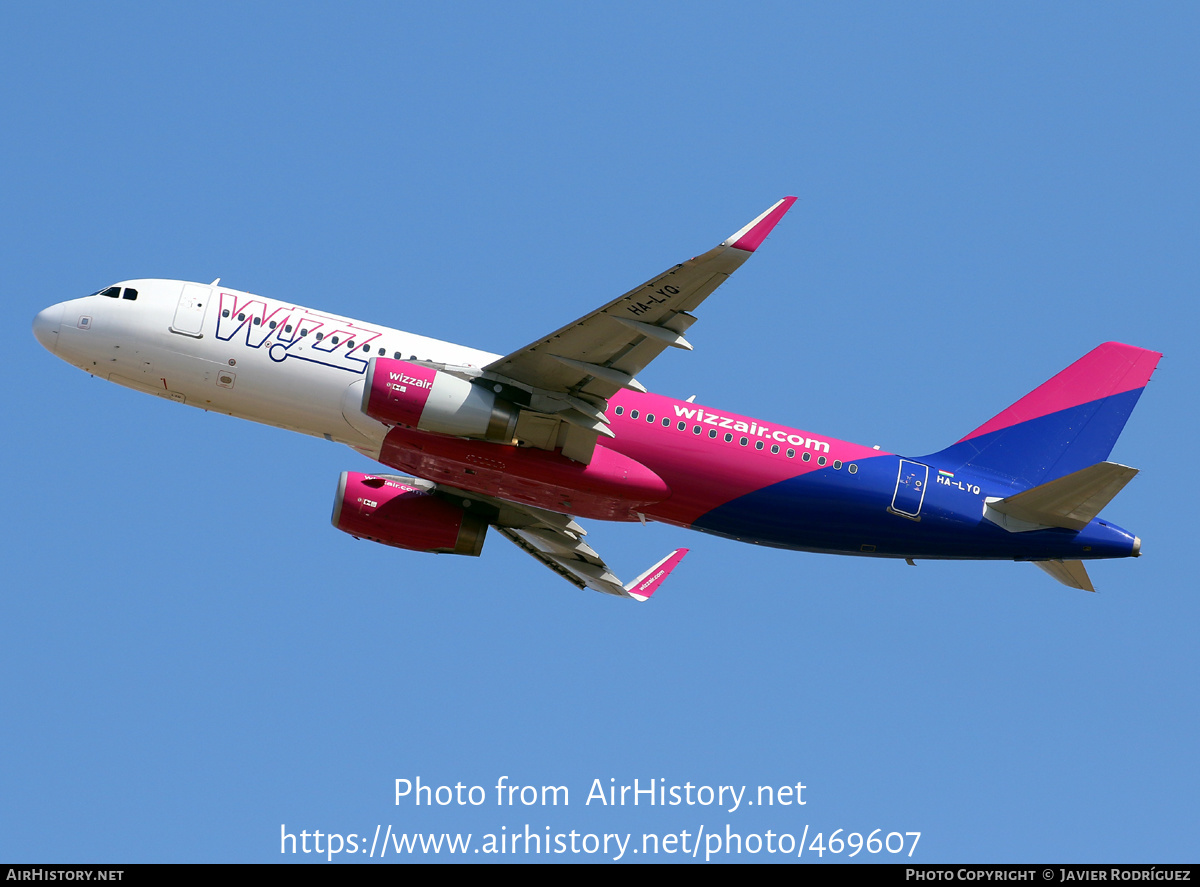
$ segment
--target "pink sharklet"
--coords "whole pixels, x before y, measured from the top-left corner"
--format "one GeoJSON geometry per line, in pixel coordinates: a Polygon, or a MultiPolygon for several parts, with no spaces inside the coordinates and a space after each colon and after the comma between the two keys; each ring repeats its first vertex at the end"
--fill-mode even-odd
{"type": "Polygon", "coordinates": [[[1097,347],[1027,395],[964,437],[959,442],[968,440],[1066,409],[1145,387],[1162,355],[1158,352],[1109,341],[1097,347]]]}
{"type": "Polygon", "coordinates": [[[762,243],[795,202],[797,198],[793,196],[789,196],[782,199],[757,220],[751,224],[745,232],[731,245],[735,248],[750,252],[754,252],[762,243]]]}
{"type": "Polygon", "coordinates": [[[628,594],[635,599],[641,601],[648,600],[661,585],[690,549],[683,548],[676,550],[648,570],[636,580],[626,587],[628,594]]]}

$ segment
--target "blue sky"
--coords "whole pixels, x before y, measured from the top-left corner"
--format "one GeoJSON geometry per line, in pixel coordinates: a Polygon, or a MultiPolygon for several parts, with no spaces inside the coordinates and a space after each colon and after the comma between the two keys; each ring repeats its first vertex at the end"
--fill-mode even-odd
{"type": "Polygon", "coordinates": [[[0,858],[25,861],[280,861],[278,831],[440,831],[673,832],[921,831],[914,861],[1194,861],[1197,854],[1197,602],[1190,513],[1196,496],[1197,305],[1199,13],[1189,4],[820,5],[614,4],[208,4],[197,7],[119,4],[10,6],[2,16],[1,250],[13,316],[0,335],[18,370],[4,389],[9,506],[3,512],[5,644],[0,649],[0,858]],[[1143,471],[1105,513],[1144,539],[1144,558],[1093,565],[1096,596],[1063,588],[1028,564],[877,561],[762,550],[665,526],[591,525],[591,541],[626,579],[677,545],[693,550],[653,602],[640,606],[573,589],[496,536],[477,560],[405,553],[353,540],[328,525],[338,472],[371,464],[336,445],[174,405],[91,379],[40,349],[28,324],[41,307],[135,276],[207,280],[486,349],[510,351],[721,240],[785,193],[800,200],[751,262],[702,307],[689,353],[667,353],[640,377],[653,390],[903,453],[924,454],[950,443],[1102,341],[1118,339],[1166,354],[1112,456],[1143,471]],[[603,808],[583,803],[593,779],[703,785],[805,784],[804,808],[603,808]],[[569,808],[394,806],[393,780],[420,776],[426,784],[567,784],[569,808]]]}

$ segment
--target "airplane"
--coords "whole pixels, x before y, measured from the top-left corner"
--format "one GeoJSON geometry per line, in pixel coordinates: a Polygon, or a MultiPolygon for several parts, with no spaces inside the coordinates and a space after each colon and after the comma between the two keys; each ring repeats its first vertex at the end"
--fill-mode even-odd
{"type": "Polygon", "coordinates": [[[211,283],[156,279],[127,280],[44,309],[33,320],[34,337],[52,354],[94,376],[173,401],[343,443],[387,467],[383,474],[341,473],[331,522],[353,536],[408,550],[476,556],[493,529],[575,586],[640,601],[649,599],[688,551],[677,548],[631,582],[622,583],[588,542],[580,520],[657,521],[755,544],[804,551],[902,559],[997,559],[1033,562],[1066,586],[1094,591],[1083,561],[1140,555],[1141,539],[1098,515],[1138,471],[1106,460],[1162,354],[1115,342],[1104,343],[955,443],[925,456],[906,456],[649,392],[636,378],[666,348],[692,350],[685,336],[704,300],[755,252],[796,200],[787,196],[711,250],[672,268],[573,322],[507,355],[489,353],[211,283]]]}

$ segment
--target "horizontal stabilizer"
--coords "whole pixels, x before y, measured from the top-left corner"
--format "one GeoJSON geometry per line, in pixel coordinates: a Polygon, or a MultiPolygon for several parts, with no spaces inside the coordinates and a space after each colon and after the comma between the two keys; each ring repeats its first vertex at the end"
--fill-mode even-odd
{"type": "Polygon", "coordinates": [[[1066,586],[1091,592],[1095,590],[1081,560],[1059,560],[1035,561],[1033,563],[1058,581],[1066,586]]]}
{"type": "Polygon", "coordinates": [[[1030,524],[1082,531],[1139,471],[1137,469],[1109,462],[1100,462],[1088,467],[1006,498],[987,501],[987,509],[1030,524]]]}

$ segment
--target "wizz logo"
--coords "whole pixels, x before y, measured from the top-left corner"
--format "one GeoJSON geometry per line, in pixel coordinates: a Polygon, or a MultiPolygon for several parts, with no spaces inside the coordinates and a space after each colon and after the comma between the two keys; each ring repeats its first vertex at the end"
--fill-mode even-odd
{"type": "Polygon", "coordinates": [[[255,349],[265,348],[272,361],[281,362],[289,358],[296,358],[358,373],[365,372],[370,356],[371,343],[381,336],[379,332],[361,327],[341,319],[243,294],[240,303],[237,294],[221,292],[216,336],[221,341],[231,341],[237,336],[244,335],[244,344],[255,349]]]}

